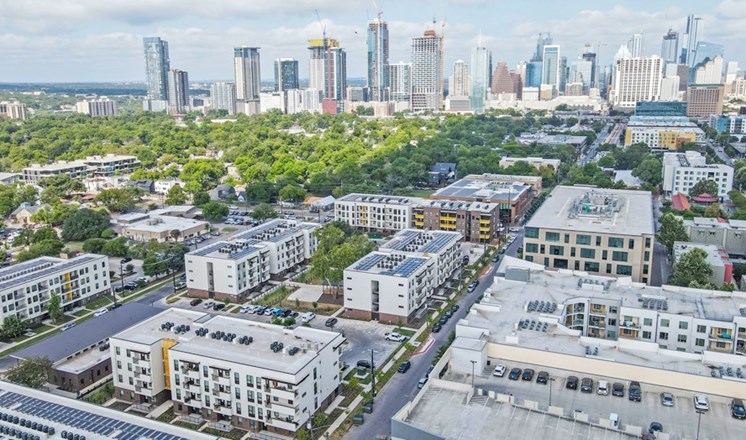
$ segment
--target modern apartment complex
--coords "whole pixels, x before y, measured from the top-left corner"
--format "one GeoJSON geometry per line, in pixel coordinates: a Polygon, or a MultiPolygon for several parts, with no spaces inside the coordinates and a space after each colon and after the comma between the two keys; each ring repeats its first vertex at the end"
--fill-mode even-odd
{"type": "Polygon", "coordinates": [[[746,258],[746,221],[733,219],[722,222],[714,218],[695,217],[693,220],[684,220],[684,224],[689,235],[689,241],[694,243],[705,244],[710,244],[725,249],[728,254],[734,257],[742,258],[746,258]]]}
{"type": "Polygon", "coordinates": [[[414,207],[413,227],[420,229],[436,231],[440,230],[460,233],[465,240],[474,243],[480,243],[489,242],[496,238],[500,230],[499,204],[495,203],[466,202],[442,200],[422,200],[424,202],[414,207]]]}
{"type": "Polygon", "coordinates": [[[270,279],[278,279],[310,259],[316,249],[317,240],[313,232],[321,225],[314,223],[300,223],[277,219],[235,235],[227,241],[215,243],[189,253],[185,255],[185,266],[189,296],[217,298],[221,300],[244,301],[250,294],[260,288],[270,279]]]}
{"type": "Polygon", "coordinates": [[[683,254],[690,251],[695,248],[701,249],[707,253],[706,261],[713,271],[709,281],[718,288],[724,284],[733,283],[733,264],[728,254],[725,249],[714,245],[693,243],[689,242],[680,242],[678,241],[674,243],[673,251],[674,257],[674,264],[680,259],[683,254]]]}
{"type": "Polygon", "coordinates": [[[742,134],[746,134],[746,115],[718,115],[714,114],[710,116],[709,125],[719,133],[742,134]]]}
{"type": "Polygon", "coordinates": [[[235,83],[226,81],[219,81],[211,83],[210,87],[211,109],[226,110],[230,116],[236,113],[236,106],[237,102],[236,97],[236,87],[235,83]]]}
{"type": "Polygon", "coordinates": [[[528,261],[539,263],[548,268],[577,270],[614,276],[630,276],[633,281],[649,284],[654,251],[655,233],[651,192],[626,190],[609,190],[583,186],[558,186],[545,201],[526,225],[524,237],[524,258],[528,261]]]}
{"type": "Polygon", "coordinates": [[[90,300],[110,292],[110,284],[108,260],[106,256],[94,254],[84,254],[73,258],[65,259],[49,257],[41,257],[0,269],[0,304],[2,304],[2,322],[9,316],[15,316],[24,321],[39,322],[47,316],[47,303],[53,294],[59,296],[62,309],[67,310],[86,304],[90,300]]]}
{"type": "Polygon", "coordinates": [[[556,171],[557,171],[561,163],[560,159],[550,159],[538,157],[525,157],[521,158],[517,157],[502,157],[499,163],[501,168],[506,168],[516,164],[518,162],[525,162],[527,163],[536,169],[540,169],[542,167],[549,167],[556,171]]]}
{"type": "Polygon", "coordinates": [[[368,22],[367,41],[367,69],[368,87],[371,101],[388,101],[388,89],[389,37],[388,23],[380,18],[380,13],[379,16],[368,22]]]}
{"type": "Polygon", "coordinates": [[[260,114],[260,56],[258,47],[247,47],[238,47],[234,49],[234,67],[236,94],[237,103],[236,106],[237,112],[249,115],[260,114]]]}
{"type": "Polygon", "coordinates": [[[667,196],[672,196],[678,193],[688,194],[692,187],[702,180],[710,180],[716,182],[718,189],[718,193],[711,196],[722,198],[726,197],[728,192],[732,190],[734,171],[732,167],[721,164],[706,164],[706,158],[696,151],[688,151],[684,153],[664,153],[663,168],[663,188],[667,196]]]}
{"type": "Polygon", "coordinates": [[[88,115],[94,117],[104,117],[117,115],[117,109],[116,102],[108,99],[109,98],[103,98],[99,99],[95,99],[78,101],[76,104],[76,112],[88,115]]]}
{"type": "Polygon", "coordinates": [[[690,121],[687,117],[663,117],[641,116],[631,116],[626,127],[624,145],[626,146],[638,143],[644,143],[654,150],[675,150],[683,142],[700,142],[705,140],[705,133],[694,123],[690,121]]]}
{"type": "Polygon", "coordinates": [[[26,182],[35,184],[45,178],[62,174],[66,174],[73,178],[81,178],[89,175],[102,176],[109,176],[117,174],[124,174],[132,172],[140,163],[135,156],[128,156],[110,154],[102,156],[92,156],[81,160],[71,161],[59,161],[44,165],[40,164],[34,164],[23,169],[22,179],[26,182]]]}
{"type": "Polygon", "coordinates": [[[189,85],[188,72],[178,69],[173,69],[168,71],[168,107],[170,114],[182,114],[190,111],[189,85]]]}
{"type": "Polygon", "coordinates": [[[25,104],[17,101],[2,101],[0,104],[0,118],[16,119],[25,120],[27,117],[27,109],[25,104]]]}
{"type": "Polygon", "coordinates": [[[148,100],[161,101],[168,101],[169,97],[168,78],[168,73],[170,69],[170,60],[169,55],[168,42],[158,37],[144,37],[143,42],[146,70],[146,79],[148,92],[147,96],[148,100]]]}
{"type": "Polygon", "coordinates": [[[110,338],[110,346],[116,399],[135,403],[160,404],[171,399],[177,414],[224,424],[254,431],[265,430],[292,436],[319,410],[325,408],[336,396],[341,381],[339,364],[342,344],[346,341],[341,334],[302,326],[292,329],[265,323],[175,308],[171,308],[110,338]]]}
{"type": "Polygon", "coordinates": [[[420,206],[424,202],[421,198],[366,194],[352,193],[339,198],[335,202],[335,219],[343,221],[356,228],[366,232],[395,232],[412,227],[412,220],[415,206],[420,206]]]}
{"type": "Polygon", "coordinates": [[[412,65],[411,72],[411,101],[410,108],[414,111],[424,111],[428,110],[439,111],[443,108],[443,101],[444,97],[443,90],[444,67],[443,46],[443,35],[437,35],[435,30],[431,29],[425,31],[423,36],[412,38],[412,44],[411,61],[412,65]]]}
{"type": "Polygon", "coordinates": [[[374,251],[344,270],[344,314],[351,317],[377,320],[384,322],[406,321],[414,317],[416,313],[461,264],[460,241],[462,237],[460,233],[441,231],[425,231],[408,229],[398,233],[378,251],[374,251]]]}

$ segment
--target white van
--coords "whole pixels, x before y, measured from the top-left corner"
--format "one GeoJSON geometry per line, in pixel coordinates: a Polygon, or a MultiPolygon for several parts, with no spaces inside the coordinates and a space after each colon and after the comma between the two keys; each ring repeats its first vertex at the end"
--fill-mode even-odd
{"type": "Polygon", "coordinates": [[[620,429],[619,417],[618,414],[614,413],[610,413],[609,418],[610,419],[612,428],[616,429],[620,429]]]}
{"type": "Polygon", "coordinates": [[[603,380],[599,380],[598,382],[597,389],[597,394],[600,395],[608,395],[608,391],[609,387],[608,381],[603,380]]]}

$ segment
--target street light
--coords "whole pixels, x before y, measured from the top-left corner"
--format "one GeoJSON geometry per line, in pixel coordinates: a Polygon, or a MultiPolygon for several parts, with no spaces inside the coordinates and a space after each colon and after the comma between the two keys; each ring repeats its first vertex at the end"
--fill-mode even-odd
{"type": "Polygon", "coordinates": [[[474,380],[475,370],[475,366],[477,363],[477,361],[475,360],[471,360],[472,368],[472,382],[471,386],[473,390],[474,386],[474,380]]]}
{"type": "Polygon", "coordinates": [[[698,413],[698,420],[697,429],[696,440],[699,440],[700,427],[701,423],[701,417],[704,412],[704,411],[699,410],[695,411],[698,413]]]}
{"type": "Polygon", "coordinates": [[[551,407],[552,403],[552,389],[553,383],[555,380],[556,379],[552,377],[550,378],[549,379],[549,405],[547,406],[551,407]]]}

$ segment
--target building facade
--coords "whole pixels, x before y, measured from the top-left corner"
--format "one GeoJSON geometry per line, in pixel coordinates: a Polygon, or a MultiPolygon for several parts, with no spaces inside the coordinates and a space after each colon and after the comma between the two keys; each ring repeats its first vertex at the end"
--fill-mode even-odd
{"type": "Polygon", "coordinates": [[[111,293],[108,259],[105,255],[83,254],[79,256],[67,259],[48,257],[41,257],[0,269],[0,304],[2,304],[2,321],[11,316],[30,322],[40,322],[47,317],[47,305],[52,295],[59,296],[61,308],[65,311],[87,304],[91,300],[111,293]]]}
{"type": "Polygon", "coordinates": [[[147,93],[148,100],[165,101],[169,101],[169,84],[168,73],[170,69],[170,64],[168,42],[160,39],[159,37],[144,37],[143,41],[146,71],[147,93]]]}
{"type": "Polygon", "coordinates": [[[706,158],[696,151],[688,151],[684,153],[664,153],[663,162],[663,189],[667,196],[672,196],[678,193],[688,195],[692,187],[702,180],[710,180],[716,182],[719,193],[710,195],[720,198],[726,197],[728,192],[732,190],[733,184],[734,168],[721,164],[706,164],[706,158]]]}
{"type": "Polygon", "coordinates": [[[335,220],[341,220],[353,227],[366,232],[380,232],[387,233],[400,231],[412,227],[414,208],[422,203],[422,199],[410,197],[391,196],[381,195],[352,193],[336,199],[334,206],[335,220]]]}
{"type": "Polygon", "coordinates": [[[435,231],[445,231],[458,232],[466,241],[474,243],[488,243],[496,238],[500,230],[500,215],[499,205],[495,203],[464,202],[441,200],[426,201],[414,207],[414,216],[412,224],[416,228],[435,231]]]}
{"type": "Polygon", "coordinates": [[[249,115],[260,114],[260,85],[261,81],[260,72],[260,56],[258,47],[245,47],[240,47],[234,48],[234,70],[236,89],[236,97],[237,101],[236,106],[237,112],[243,113],[249,115]]]}
{"type": "Polygon", "coordinates": [[[514,165],[519,162],[526,162],[534,168],[538,170],[544,167],[549,167],[556,171],[557,171],[561,163],[560,159],[547,159],[539,157],[506,157],[501,158],[499,165],[502,168],[507,168],[514,165]]]}
{"type": "Polygon", "coordinates": [[[478,113],[484,113],[485,102],[490,86],[491,69],[492,63],[491,52],[484,47],[472,47],[470,71],[471,86],[470,97],[470,103],[471,111],[478,113]]]}
{"type": "Polygon", "coordinates": [[[289,330],[280,326],[180,309],[171,308],[110,338],[110,346],[116,399],[134,403],[159,404],[172,399],[176,414],[214,422],[221,422],[241,429],[255,431],[264,430],[292,436],[318,411],[327,407],[336,396],[341,382],[339,361],[344,338],[341,334],[302,326],[289,330]]]}
{"type": "Polygon", "coordinates": [[[746,221],[742,220],[730,219],[724,222],[712,218],[696,217],[692,220],[684,220],[684,224],[689,235],[689,241],[695,243],[713,245],[726,250],[727,253],[735,258],[746,259],[746,221]]]}
{"type": "Polygon", "coordinates": [[[454,63],[453,70],[453,75],[448,79],[449,92],[448,96],[451,98],[468,97],[471,92],[471,79],[469,73],[469,66],[462,60],[458,60],[454,63]]]}
{"type": "Polygon", "coordinates": [[[675,150],[683,142],[699,142],[704,141],[705,137],[704,131],[686,117],[672,117],[634,116],[629,119],[625,132],[624,145],[626,146],[638,143],[644,143],[654,150],[675,150]]]}
{"type": "Polygon", "coordinates": [[[368,68],[367,73],[369,94],[372,101],[388,101],[387,93],[389,74],[388,76],[389,54],[389,38],[388,23],[380,18],[380,16],[368,22],[367,41],[367,64],[368,68]]]}
{"type": "Polygon", "coordinates": [[[212,83],[210,87],[210,97],[212,101],[212,108],[218,110],[226,110],[230,116],[236,113],[236,104],[237,100],[236,95],[236,88],[235,83],[226,81],[218,81],[212,83]]]}
{"type": "Polygon", "coordinates": [[[646,58],[621,58],[616,60],[614,68],[613,81],[614,81],[611,98],[611,103],[615,108],[626,109],[634,109],[638,101],[658,101],[660,97],[660,91],[662,76],[662,59],[656,56],[646,58]]]}
{"type": "Polygon", "coordinates": [[[17,101],[2,101],[0,104],[0,118],[16,119],[23,120],[27,119],[27,109],[25,104],[17,101]]]}
{"type": "Polygon", "coordinates": [[[110,100],[107,98],[100,98],[102,99],[97,99],[78,101],[76,104],[76,112],[92,116],[93,117],[104,117],[117,115],[117,106],[115,101],[110,100]]]}
{"type": "Polygon", "coordinates": [[[707,254],[706,258],[706,262],[713,271],[708,282],[719,288],[725,284],[734,283],[733,263],[725,249],[714,245],[700,244],[688,242],[682,242],[676,241],[673,247],[674,265],[686,253],[695,248],[701,249],[707,254]]]}
{"type": "Polygon", "coordinates": [[[740,134],[746,134],[746,116],[742,115],[711,115],[709,125],[719,133],[740,134]]]}
{"type": "Polygon", "coordinates": [[[278,58],[274,63],[275,92],[279,92],[291,89],[299,89],[298,61],[291,58],[278,58]]]}
{"type": "Polygon", "coordinates": [[[340,47],[339,41],[335,39],[326,37],[326,40],[322,39],[309,40],[310,61],[309,82],[309,88],[322,91],[322,98],[341,102],[345,100],[346,96],[347,83],[346,74],[346,51],[340,47]]]}
{"type": "Polygon", "coordinates": [[[687,117],[693,117],[708,118],[712,115],[721,115],[723,107],[724,85],[716,84],[714,85],[692,85],[687,88],[687,117]]]}
{"type": "Polygon", "coordinates": [[[399,62],[401,63],[390,64],[388,70],[389,74],[389,78],[388,82],[390,90],[390,100],[398,102],[409,102],[411,98],[411,73],[412,65],[408,63],[399,62]]]}
{"type": "Polygon", "coordinates": [[[443,92],[444,65],[443,46],[443,36],[437,34],[435,30],[426,30],[422,37],[416,37],[412,39],[412,91],[410,108],[414,111],[425,111],[429,110],[436,111],[442,110],[444,97],[443,92]]]}
{"type": "Polygon", "coordinates": [[[524,259],[552,269],[569,269],[610,276],[629,276],[633,281],[650,284],[655,236],[652,208],[652,197],[650,192],[625,190],[604,190],[593,187],[575,186],[558,186],[526,225],[524,237],[524,259]]]}
{"type": "Polygon", "coordinates": [[[169,112],[172,114],[182,114],[190,111],[189,84],[188,73],[185,71],[174,69],[168,71],[169,99],[168,98],[169,108],[169,112]]]}

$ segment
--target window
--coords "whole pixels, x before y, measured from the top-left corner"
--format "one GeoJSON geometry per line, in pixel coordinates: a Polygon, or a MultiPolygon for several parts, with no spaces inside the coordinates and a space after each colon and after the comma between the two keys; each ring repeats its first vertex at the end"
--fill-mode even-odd
{"type": "Polygon", "coordinates": [[[612,265],[610,263],[605,265],[607,266],[606,267],[605,272],[607,273],[611,273],[612,269],[612,265]]]}
{"type": "Polygon", "coordinates": [[[526,252],[529,253],[537,253],[538,251],[538,244],[534,243],[526,243],[525,248],[526,252]]]}
{"type": "Polygon", "coordinates": [[[646,238],[645,241],[645,246],[646,248],[650,248],[651,246],[651,240],[650,238],[646,238]]]}
{"type": "Polygon", "coordinates": [[[560,240],[560,234],[556,232],[546,232],[545,235],[545,241],[552,242],[559,242],[560,240]]]}
{"type": "Polygon", "coordinates": [[[626,276],[632,275],[632,266],[626,265],[617,265],[616,275],[621,275],[628,275],[626,276]]]}
{"type": "Polygon", "coordinates": [[[669,327],[670,323],[671,322],[667,319],[661,319],[660,322],[661,327],[669,327]]]}
{"type": "Polygon", "coordinates": [[[668,333],[664,332],[660,332],[659,337],[660,340],[668,340],[668,333]]]}
{"type": "Polygon", "coordinates": [[[614,248],[622,248],[624,245],[624,238],[610,237],[608,239],[608,246],[614,248]]]}
{"type": "Polygon", "coordinates": [[[580,251],[580,256],[581,258],[585,258],[594,259],[595,257],[595,249],[585,248],[581,248],[580,251]]]}
{"type": "Polygon", "coordinates": [[[602,260],[607,260],[608,258],[608,252],[607,250],[603,250],[602,253],[602,260]]]}
{"type": "Polygon", "coordinates": [[[588,272],[599,272],[599,263],[593,262],[586,262],[584,265],[584,270],[588,272]]]}
{"type": "Polygon", "coordinates": [[[571,257],[575,257],[576,255],[576,249],[575,247],[571,247],[570,250],[570,255],[571,257]]]}
{"type": "Polygon", "coordinates": [[[583,245],[590,245],[591,243],[591,236],[589,235],[577,235],[576,238],[576,244],[583,245]]]}
{"type": "Polygon", "coordinates": [[[634,249],[634,241],[633,239],[629,239],[628,242],[628,249],[634,249]]]}
{"type": "Polygon", "coordinates": [[[628,261],[628,254],[627,252],[617,251],[613,251],[612,254],[612,260],[615,261],[620,261],[624,262],[628,261]]]}
{"type": "Polygon", "coordinates": [[[564,254],[564,248],[565,247],[561,246],[550,245],[549,249],[551,255],[558,255],[560,256],[564,254]]]}
{"type": "Polygon", "coordinates": [[[697,333],[706,333],[706,326],[702,325],[697,325],[696,329],[697,333]]]}
{"type": "Polygon", "coordinates": [[[643,331],[642,334],[642,338],[645,339],[650,340],[651,338],[651,332],[649,331],[643,331]]]}
{"type": "Polygon", "coordinates": [[[234,382],[237,386],[239,383],[240,377],[238,372],[234,372],[234,382]]]}
{"type": "Polygon", "coordinates": [[[644,259],[645,261],[649,261],[650,259],[650,253],[649,251],[645,251],[644,254],[644,259]]]}
{"type": "Polygon", "coordinates": [[[570,235],[568,234],[564,234],[564,243],[569,243],[570,241],[570,235]]]}
{"type": "Polygon", "coordinates": [[[539,236],[539,230],[536,228],[530,228],[526,227],[524,232],[524,236],[527,238],[538,238],[539,236]]]}
{"type": "Polygon", "coordinates": [[[679,329],[685,330],[688,329],[688,322],[682,321],[680,322],[679,323],[679,329]]]}
{"type": "Polygon", "coordinates": [[[705,343],[705,340],[700,338],[697,338],[695,341],[695,345],[700,347],[704,347],[705,343]]]}
{"type": "Polygon", "coordinates": [[[685,335],[678,335],[678,342],[681,343],[686,343],[687,341],[687,336],[685,335]]]}
{"type": "Polygon", "coordinates": [[[596,236],[596,246],[601,246],[602,240],[601,236],[596,236]]]}
{"type": "Polygon", "coordinates": [[[651,318],[644,318],[643,321],[643,325],[648,326],[652,326],[653,324],[653,322],[651,318]]]}

